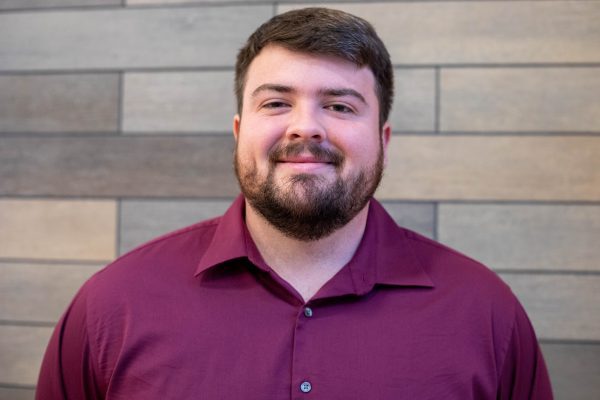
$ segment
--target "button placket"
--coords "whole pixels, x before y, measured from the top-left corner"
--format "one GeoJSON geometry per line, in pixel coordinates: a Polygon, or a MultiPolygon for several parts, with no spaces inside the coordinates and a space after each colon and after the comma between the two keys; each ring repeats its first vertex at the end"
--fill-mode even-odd
{"type": "Polygon", "coordinates": [[[291,398],[295,400],[309,399],[309,393],[314,397],[313,383],[310,380],[312,368],[305,362],[312,357],[310,348],[311,338],[310,334],[316,327],[310,319],[314,318],[314,310],[305,303],[296,312],[296,324],[294,338],[294,343],[292,367],[292,378],[294,383],[290,388],[292,391],[291,398]]]}

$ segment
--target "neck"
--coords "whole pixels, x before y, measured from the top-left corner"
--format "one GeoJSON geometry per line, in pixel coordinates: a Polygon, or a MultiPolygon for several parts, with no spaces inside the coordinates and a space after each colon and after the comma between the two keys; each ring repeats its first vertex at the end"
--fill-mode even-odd
{"type": "Polygon", "coordinates": [[[309,300],[322,286],[350,261],[361,241],[366,225],[368,210],[368,204],[347,224],[326,237],[312,241],[304,241],[292,238],[284,234],[267,221],[246,200],[246,223],[251,236],[266,263],[282,278],[295,288],[305,301],[309,300]]]}

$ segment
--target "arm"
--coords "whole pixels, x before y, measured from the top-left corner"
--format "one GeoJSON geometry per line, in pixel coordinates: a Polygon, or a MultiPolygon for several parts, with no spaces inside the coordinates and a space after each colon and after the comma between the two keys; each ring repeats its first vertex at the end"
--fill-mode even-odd
{"type": "Polygon", "coordinates": [[[84,285],[59,321],[48,344],[41,368],[36,391],[36,400],[91,399],[104,399],[98,384],[99,378],[94,363],[94,355],[90,347],[87,325],[86,300],[86,286],[84,285]]]}
{"type": "Polygon", "coordinates": [[[553,398],[550,381],[544,360],[533,328],[522,306],[517,302],[515,319],[512,331],[501,372],[500,381],[497,399],[508,400],[552,400],[553,398]]]}

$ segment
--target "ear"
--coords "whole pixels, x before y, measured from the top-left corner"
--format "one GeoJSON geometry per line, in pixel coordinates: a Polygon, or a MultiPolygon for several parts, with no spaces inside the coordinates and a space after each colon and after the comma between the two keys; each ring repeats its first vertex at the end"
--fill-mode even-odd
{"type": "Polygon", "coordinates": [[[236,142],[237,142],[239,134],[240,128],[241,118],[239,114],[235,114],[235,115],[233,119],[233,134],[236,142]]]}
{"type": "Polygon", "coordinates": [[[387,167],[388,161],[388,148],[389,142],[391,138],[391,127],[389,123],[390,122],[385,122],[381,130],[382,149],[384,157],[384,167],[387,167]]]}

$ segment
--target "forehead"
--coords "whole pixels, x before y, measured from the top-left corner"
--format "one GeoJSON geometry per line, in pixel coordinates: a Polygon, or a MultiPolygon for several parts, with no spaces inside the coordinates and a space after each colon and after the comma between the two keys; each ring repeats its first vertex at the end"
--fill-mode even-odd
{"type": "Polygon", "coordinates": [[[269,45],[263,49],[253,60],[250,65],[246,77],[246,82],[244,90],[244,99],[258,87],[265,84],[275,84],[293,87],[300,92],[317,92],[324,88],[351,88],[362,94],[368,102],[376,100],[374,73],[367,67],[360,67],[348,61],[338,57],[293,51],[277,45],[269,45]]]}

